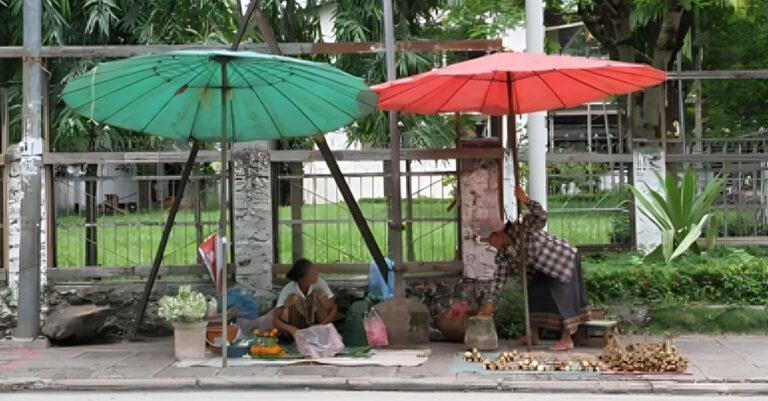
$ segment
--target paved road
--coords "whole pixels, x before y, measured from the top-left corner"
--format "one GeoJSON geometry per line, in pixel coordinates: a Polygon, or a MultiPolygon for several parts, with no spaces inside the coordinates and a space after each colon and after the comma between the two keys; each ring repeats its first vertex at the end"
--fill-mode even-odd
{"type": "MultiPolygon", "coordinates": [[[[416,399],[420,401],[467,401],[467,393],[406,393],[384,392],[365,393],[357,392],[322,392],[318,391],[292,392],[200,391],[198,392],[125,392],[113,393],[91,392],[51,392],[9,393],[2,396],[3,401],[28,401],[45,400],[68,401],[144,401],[152,400],[175,401],[245,400],[259,399],[259,401],[284,400],[319,401],[376,401],[410,401],[416,399]]],[[[484,401],[507,401],[514,400],[537,401],[644,401],[648,400],[671,401],[704,401],[730,399],[736,400],[737,397],[713,396],[698,397],[657,395],[617,395],[571,394],[558,393],[550,394],[510,393],[505,394],[495,393],[484,393],[472,396],[472,398],[479,397],[484,401]]],[[[739,401],[759,398],[738,397],[739,401]]]]}

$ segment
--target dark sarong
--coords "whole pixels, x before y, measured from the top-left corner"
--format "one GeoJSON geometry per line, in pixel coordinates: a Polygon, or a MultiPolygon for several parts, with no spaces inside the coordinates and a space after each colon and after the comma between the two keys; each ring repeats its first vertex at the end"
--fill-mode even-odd
{"type": "Polygon", "coordinates": [[[530,315],[531,326],[558,331],[567,330],[571,335],[575,333],[579,325],[589,320],[589,312],[586,289],[583,281],[580,255],[576,256],[576,265],[571,278],[567,283],[560,281],[540,272],[536,272],[533,276],[528,278],[528,288],[530,315]]]}

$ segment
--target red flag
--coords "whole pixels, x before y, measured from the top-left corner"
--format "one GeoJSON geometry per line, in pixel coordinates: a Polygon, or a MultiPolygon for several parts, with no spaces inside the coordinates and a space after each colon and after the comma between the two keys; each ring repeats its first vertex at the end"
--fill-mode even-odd
{"type": "Polygon", "coordinates": [[[198,251],[210,274],[216,288],[217,293],[222,293],[222,283],[220,279],[220,270],[217,266],[216,259],[216,246],[217,238],[216,234],[212,234],[199,246],[198,251]]]}

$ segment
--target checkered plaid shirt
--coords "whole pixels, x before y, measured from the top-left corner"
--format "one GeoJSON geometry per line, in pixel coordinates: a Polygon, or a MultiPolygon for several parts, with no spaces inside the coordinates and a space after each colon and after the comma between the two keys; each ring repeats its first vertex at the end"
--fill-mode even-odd
{"type": "MultiPolygon", "coordinates": [[[[552,235],[544,230],[547,220],[547,214],[539,202],[529,201],[526,205],[530,212],[524,218],[526,233],[525,239],[526,263],[528,278],[539,272],[563,282],[569,282],[572,276],[579,256],[576,248],[566,241],[552,235]]],[[[496,302],[512,271],[517,271],[520,236],[510,235],[511,242],[498,252],[496,258],[497,267],[490,291],[490,299],[496,302]]]]}

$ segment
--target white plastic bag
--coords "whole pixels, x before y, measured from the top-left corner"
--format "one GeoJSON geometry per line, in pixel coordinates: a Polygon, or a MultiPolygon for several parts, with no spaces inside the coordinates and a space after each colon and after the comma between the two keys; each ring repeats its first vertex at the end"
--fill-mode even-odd
{"type": "Polygon", "coordinates": [[[240,329],[245,332],[249,333],[256,329],[263,333],[271,331],[274,327],[273,322],[275,309],[272,309],[266,314],[254,320],[247,319],[242,317],[238,317],[237,322],[240,329]]]}
{"type": "Polygon", "coordinates": [[[318,325],[297,331],[295,337],[296,345],[299,352],[305,356],[313,359],[334,356],[343,350],[344,346],[341,336],[331,323],[326,325],[318,325]]]}

